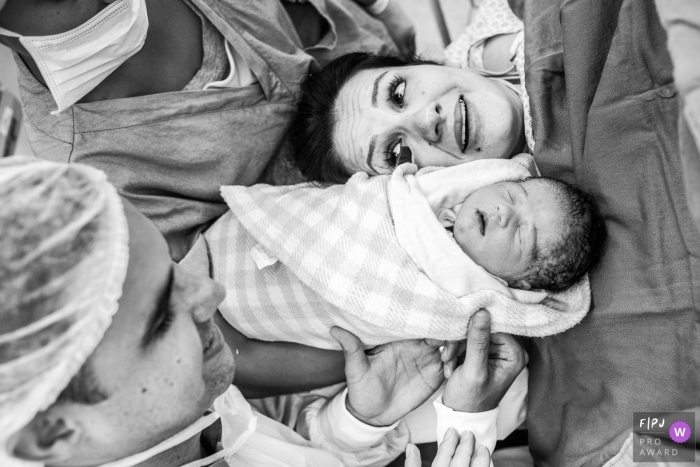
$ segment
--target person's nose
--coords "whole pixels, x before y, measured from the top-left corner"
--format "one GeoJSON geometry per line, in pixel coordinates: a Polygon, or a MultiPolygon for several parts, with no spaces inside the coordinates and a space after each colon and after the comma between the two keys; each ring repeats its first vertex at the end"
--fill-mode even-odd
{"type": "Polygon", "coordinates": [[[517,216],[517,214],[513,208],[505,204],[499,203],[495,207],[491,213],[491,220],[495,222],[499,227],[504,228],[510,225],[517,216]]]}
{"type": "Polygon", "coordinates": [[[431,102],[408,115],[410,120],[409,125],[414,132],[422,139],[430,143],[438,143],[444,131],[445,117],[445,113],[439,103],[431,102]]]}
{"type": "Polygon", "coordinates": [[[190,292],[192,314],[196,323],[205,323],[214,315],[217,310],[219,305],[225,297],[226,293],[225,288],[221,284],[206,277],[196,276],[192,276],[195,283],[192,284],[192,289],[190,292]]]}

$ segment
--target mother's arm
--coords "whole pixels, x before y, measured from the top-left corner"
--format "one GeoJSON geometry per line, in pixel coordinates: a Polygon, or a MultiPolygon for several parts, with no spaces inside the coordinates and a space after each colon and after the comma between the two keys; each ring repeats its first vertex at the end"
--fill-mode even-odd
{"type": "Polygon", "coordinates": [[[215,320],[235,356],[236,370],[233,382],[246,398],[258,398],[305,391],[328,386],[344,381],[344,360],[342,351],[325,350],[294,343],[262,341],[248,338],[233,327],[217,312],[215,320]]]}

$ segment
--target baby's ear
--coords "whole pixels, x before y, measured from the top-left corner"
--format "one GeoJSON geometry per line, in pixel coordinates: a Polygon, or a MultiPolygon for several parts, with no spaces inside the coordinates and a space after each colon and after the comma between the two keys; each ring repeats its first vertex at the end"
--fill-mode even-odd
{"type": "Polygon", "coordinates": [[[525,290],[529,290],[532,288],[530,284],[530,283],[525,280],[521,279],[521,280],[516,281],[515,288],[517,288],[525,290]]]}
{"type": "Polygon", "coordinates": [[[452,227],[455,223],[457,217],[457,213],[452,209],[441,207],[438,211],[437,216],[439,221],[443,227],[452,227]]]}

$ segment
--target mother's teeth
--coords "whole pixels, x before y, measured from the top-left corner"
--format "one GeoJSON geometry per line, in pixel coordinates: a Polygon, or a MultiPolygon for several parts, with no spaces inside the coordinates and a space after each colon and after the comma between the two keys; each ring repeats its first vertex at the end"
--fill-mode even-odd
{"type": "Polygon", "coordinates": [[[461,134],[462,140],[461,138],[462,151],[465,147],[466,139],[466,106],[465,102],[461,99],[460,98],[460,102],[462,121],[461,134]]]}

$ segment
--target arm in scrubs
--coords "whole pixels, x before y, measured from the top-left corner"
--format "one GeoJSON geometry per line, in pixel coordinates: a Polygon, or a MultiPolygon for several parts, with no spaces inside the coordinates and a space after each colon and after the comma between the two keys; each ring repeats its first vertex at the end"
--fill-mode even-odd
{"type": "Polygon", "coordinates": [[[118,0],[81,9],[65,1],[26,5],[20,0],[7,0],[0,15],[0,42],[14,49],[27,133],[36,156],[56,161],[85,163],[105,171],[120,193],[156,224],[168,240],[174,260],[184,257],[198,234],[227,209],[218,192],[220,185],[250,185],[260,180],[279,183],[299,181],[291,167],[286,132],[294,111],[298,87],[316,61],[359,50],[383,53],[395,50],[385,28],[351,0],[309,1],[321,37],[316,44],[304,44],[297,33],[297,27],[281,2],[274,0],[250,2],[203,0],[118,0]],[[68,54],[64,53],[71,46],[78,37],[81,45],[68,54]]]}

